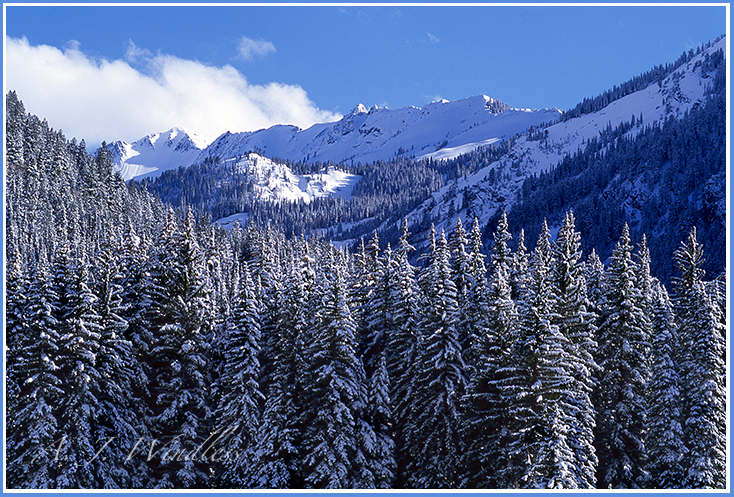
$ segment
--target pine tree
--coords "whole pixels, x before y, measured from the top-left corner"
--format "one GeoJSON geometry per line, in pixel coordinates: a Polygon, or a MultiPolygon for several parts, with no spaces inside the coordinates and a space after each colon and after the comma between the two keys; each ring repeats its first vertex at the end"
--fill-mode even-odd
{"type": "Polygon", "coordinates": [[[28,329],[9,353],[8,361],[13,367],[13,376],[20,390],[18,399],[8,407],[15,406],[7,419],[6,451],[7,465],[7,479],[6,484],[8,488],[54,488],[56,475],[60,465],[56,452],[64,441],[59,431],[54,409],[64,394],[61,381],[58,376],[58,359],[60,340],[59,327],[54,306],[57,297],[51,283],[47,265],[41,260],[31,273],[28,289],[28,306],[25,311],[28,321],[28,329]]]}
{"type": "Polygon", "coordinates": [[[221,347],[223,358],[223,369],[217,385],[220,395],[220,400],[215,415],[216,422],[214,428],[216,448],[228,455],[221,464],[217,478],[219,485],[225,488],[242,488],[249,483],[243,478],[253,463],[252,453],[260,421],[260,402],[263,397],[259,388],[260,365],[258,359],[260,334],[259,311],[253,284],[247,264],[243,262],[241,287],[233,305],[232,314],[227,317],[221,347]]]}
{"type": "Polygon", "coordinates": [[[305,305],[313,299],[314,285],[310,259],[306,254],[291,254],[291,258],[285,266],[286,279],[280,292],[275,284],[269,286],[273,296],[278,299],[277,304],[271,306],[272,330],[268,346],[270,362],[263,363],[264,368],[273,370],[268,378],[265,404],[255,450],[256,461],[247,475],[248,486],[260,488],[300,488],[304,486],[301,463],[302,453],[300,442],[302,435],[302,420],[305,362],[304,337],[310,325],[311,318],[305,305]]]}
{"type": "Polygon", "coordinates": [[[598,363],[602,370],[599,386],[597,413],[597,453],[599,457],[598,485],[603,488],[645,488],[648,480],[644,434],[647,412],[645,399],[646,379],[650,376],[648,371],[650,344],[646,332],[649,328],[648,316],[644,312],[644,299],[636,285],[635,265],[632,260],[632,247],[629,236],[629,230],[626,225],[612,255],[607,278],[606,315],[599,327],[598,363]]]}
{"type": "Polygon", "coordinates": [[[97,452],[94,428],[100,415],[98,394],[100,385],[100,373],[97,369],[97,357],[99,353],[100,330],[100,318],[94,308],[96,298],[89,287],[87,268],[84,262],[73,263],[67,246],[63,243],[58,249],[52,268],[52,277],[57,297],[56,313],[59,326],[58,352],[56,361],[58,378],[62,382],[64,393],[55,408],[59,432],[63,433],[65,440],[60,446],[58,457],[63,463],[54,481],[57,488],[94,488],[98,486],[94,469],[95,456],[97,452]]]}
{"type": "Polygon", "coordinates": [[[397,256],[397,268],[395,274],[397,279],[396,294],[393,300],[392,319],[394,330],[389,337],[386,350],[387,369],[391,387],[390,397],[393,420],[393,438],[395,442],[396,476],[395,485],[400,488],[404,487],[409,476],[406,470],[409,459],[407,440],[409,433],[408,423],[412,416],[412,405],[415,377],[421,345],[419,330],[420,315],[419,306],[420,291],[415,276],[415,268],[409,263],[408,254],[415,249],[408,243],[409,234],[407,220],[403,223],[397,256]]]}
{"type": "Polygon", "coordinates": [[[308,345],[307,358],[303,425],[305,429],[303,436],[303,473],[306,486],[314,488],[350,488],[354,486],[354,475],[353,460],[356,444],[356,428],[355,417],[360,399],[361,384],[364,380],[364,370],[356,354],[356,325],[349,309],[346,283],[341,268],[334,268],[331,277],[322,283],[322,298],[316,313],[314,341],[308,345]]]}
{"type": "Polygon", "coordinates": [[[426,312],[423,325],[425,339],[416,375],[412,408],[413,417],[408,426],[409,462],[408,460],[409,485],[415,488],[456,488],[459,480],[459,465],[461,451],[459,407],[459,401],[465,390],[466,380],[456,326],[458,321],[455,286],[451,277],[449,262],[449,252],[443,231],[430,258],[431,262],[423,279],[426,290],[426,312]]]}
{"type": "Polygon", "coordinates": [[[476,334],[472,347],[475,363],[466,394],[462,400],[462,436],[466,445],[463,458],[463,472],[462,487],[477,488],[496,488],[503,485],[498,477],[507,462],[503,449],[504,445],[503,432],[509,421],[506,415],[506,406],[501,391],[502,369],[509,366],[513,360],[506,349],[511,337],[517,337],[518,315],[511,293],[506,266],[500,265],[493,276],[491,293],[495,298],[485,304],[493,310],[491,323],[487,323],[487,316],[480,321],[476,329],[482,331],[476,334]]]}
{"type": "Polygon", "coordinates": [[[683,393],[683,428],[687,451],[682,466],[688,470],[683,485],[688,488],[721,488],[725,487],[726,408],[725,365],[723,353],[725,346],[725,333],[719,306],[706,291],[703,281],[703,248],[697,241],[694,227],[687,239],[675,253],[674,258],[681,275],[675,279],[675,301],[682,354],[680,358],[681,381],[683,393]]]}
{"type": "Polygon", "coordinates": [[[550,272],[552,256],[548,223],[544,223],[531,259],[528,263],[528,274],[524,279],[522,290],[517,301],[517,308],[519,319],[518,326],[507,330],[516,332],[507,336],[503,345],[504,352],[513,360],[505,360],[497,373],[501,401],[504,406],[505,425],[502,433],[500,458],[502,462],[496,473],[497,483],[500,488],[531,488],[538,483],[530,479],[533,462],[538,452],[538,441],[542,437],[537,394],[532,388],[537,387],[537,366],[544,338],[552,332],[557,335],[555,328],[550,326],[553,318],[551,313],[550,272]]]}
{"type": "Polygon", "coordinates": [[[97,478],[103,488],[141,488],[149,482],[149,476],[146,464],[139,458],[128,457],[135,446],[142,439],[149,439],[149,434],[144,421],[147,412],[141,408],[144,397],[138,397],[130,392],[140,392],[134,387],[145,375],[132,343],[124,338],[129,324],[123,317],[125,310],[123,300],[122,252],[115,242],[110,240],[101,247],[95,259],[95,292],[98,297],[95,303],[95,310],[99,317],[100,336],[97,363],[100,379],[96,395],[99,401],[100,413],[94,436],[101,446],[96,459],[97,478]]]}
{"type": "Polygon", "coordinates": [[[158,292],[155,305],[157,338],[151,352],[151,366],[155,374],[151,388],[153,399],[153,435],[164,447],[160,453],[161,461],[154,460],[154,464],[158,464],[157,485],[164,488],[200,488],[208,485],[208,471],[201,458],[191,457],[181,461],[177,454],[194,453],[206,439],[211,414],[208,399],[208,389],[206,372],[208,346],[203,331],[207,294],[202,255],[195,237],[193,216],[190,209],[183,224],[179,227],[172,210],[160,240],[157,261],[158,292]]]}
{"type": "Polygon", "coordinates": [[[378,367],[373,374],[370,383],[369,400],[366,408],[374,437],[369,445],[364,444],[364,449],[367,453],[369,469],[373,476],[375,489],[388,489],[392,487],[396,475],[395,444],[392,438],[391,427],[393,423],[390,398],[390,383],[384,351],[378,363],[378,367]]]}
{"type": "Polygon", "coordinates": [[[683,465],[683,458],[686,452],[682,422],[682,395],[678,361],[679,346],[678,331],[669,297],[664,287],[658,283],[653,287],[652,302],[652,327],[654,331],[652,347],[651,379],[648,391],[649,398],[648,429],[646,436],[648,452],[649,470],[651,477],[651,488],[682,488],[686,471],[683,465]]]}
{"type": "Polygon", "coordinates": [[[596,468],[598,460],[594,446],[595,413],[591,398],[595,387],[594,376],[598,368],[594,358],[596,350],[594,315],[587,310],[588,304],[584,267],[581,261],[580,234],[575,229],[575,219],[572,212],[568,212],[555,242],[552,247],[553,259],[551,274],[554,313],[558,316],[555,323],[563,336],[567,340],[565,352],[569,359],[569,373],[574,377],[570,390],[576,393],[571,400],[570,410],[575,414],[575,422],[567,426],[567,442],[574,454],[574,463],[572,468],[574,487],[583,488],[596,488],[596,468]]]}

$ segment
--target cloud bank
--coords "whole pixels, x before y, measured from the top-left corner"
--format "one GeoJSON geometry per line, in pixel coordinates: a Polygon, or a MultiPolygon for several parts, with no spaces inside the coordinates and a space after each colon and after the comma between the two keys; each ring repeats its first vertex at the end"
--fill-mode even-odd
{"type": "Polygon", "coordinates": [[[26,40],[6,37],[5,56],[6,90],[15,90],[28,111],[48,120],[52,127],[63,130],[67,138],[85,139],[89,146],[118,139],[133,141],[150,133],[163,131],[178,126],[212,139],[227,131],[251,131],[277,124],[292,124],[304,128],[318,122],[334,121],[342,116],[317,108],[300,86],[273,82],[266,85],[253,85],[231,65],[218,67],[165,54],[153,54],[130,43],[124,60],[95,59],[83,53],[77,43],[71,42],[63,50],[45,45],[33,46],[26,40]]]}

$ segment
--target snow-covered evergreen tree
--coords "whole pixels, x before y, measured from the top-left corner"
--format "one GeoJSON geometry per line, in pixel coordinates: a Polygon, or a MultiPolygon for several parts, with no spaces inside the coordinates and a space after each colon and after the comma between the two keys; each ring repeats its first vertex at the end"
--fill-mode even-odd
{"type": "Polygon", "coordinates": [[[596,350],[594,315],[588,311],[588,299],[580,246],[581,236],[575,229],[575,219],[572,212],[568,212],[552,247],[553,261],[551,269],[552,303],[559,331],[567,341],[565,345],[573,382],[568,389],[576,394],[570,400],[570,410],[575,416],[575,422],[567,426],[567,442],[574,454],[574,461],[571,469],[574,486],[580,488],[596,488],[596,468],[598,461],[594,445],[595,413],[591,398],[595,386],[594,377],[598,368],[594,357],[596,350]]]}
{"type": "Polygon", "coordinates": [[[208,349],[203,330],[206,305],[206,280],[201,252],[195,236],[193,215],[190,210],[181,226],[171,211],[164,231],[159,241],[157,259],[158,293],[155,297],[155,312],[156,340],[151,352],[151,363],[154,376],[151,386],[153,398],[153,436],[162,444],[168,444],[160,454],[161,460],[154,460],[154,474],[158,479],[157,485],[164,488],[200,488],[207,485],[209,477],[208,470],[201,458],[192,457],[181,461],[174,454],[194,451],[207,437],[211,415],[208,395],[209,387],[207,383],[208,349]]]}
{"type": "Polygon", "coordinates": [[[725,363],[723,357],[725,346],[725,332],[718,302],[713,301],[703,282],[703,248],[697,241],[695,227],[675,254],[675,261],[681,275],[675,279],[675,303],[681,348],[680,361],[681,381],[683,393],[683,428],[687,451],[682,464],[686,471],[684,486],[688,488],[724,488],[726,480],[726,398],[725,363]]]}
{"type": "Polygon", "coordinates": [[[378,489],[387,489],[392,488],[396,474],[395,444],[392,438],[392,431],[393,419],[391,410],[390,391],[390,384],[385,353],[383,352],[370,381],[369,397],[366,409],[374,436],[370,444],[364,444],[362,449],[367,455],[368,466],[374,481],[374,487],[378,489]]]}
{"type": "Polygon", "coordinates": [[[219,465],[217,479],[219,485],[225,488],[242,488],[248,484],[245,477],[255,459],[252,454],[260,422],[260,403],[263,397],[259,387],[260,365],[258,359],[260,334],[259,307],[247,262],[243,262],[241,272],[241,286],[234,302],[232,312],[227,318],[221,343],[223,362],[222,371],[217,383],[220,399],[215,414],[214,432],[216,435],[217,447],[230,455],[219,465]]]}
{"type": "MultiPolygon", "coordinates": [[[[66,244],[62,244],[57,251],[52,267],[52,278],[57,298],[55,309],[59,326],[58,354],[55,362],[58,367],[57,374],[62,383],[64,392],[54,407],[59,431],[65,438],[58,453],[58,458],[62,463],[55,480],[56,488],[94,488],[107,482],[97,482],[93,462],[97,452],[95,426],[100,415],[98,398],[101,375],[97,368],[97,356],[100,351],[100,318],[94,308],[96,298],[90,289],[87,268],[85,262],[73,262],[66,244]]],[[[104,475],[106,481],[112,475],[104,475]]]]}
{"type": "Polygon", "coordinates": [[[646,333],[650,328],[648,315],[644,311],[645,300],[638,287],[628,227],[626,225],[612,255],[607,277],[606,311],[604,319],[599,326],[598,364],[603,369],[599,381],[596,448],[599,459],[598,486],[602,488],[643,488],[648,484],[647,455],[644,436],[647,414],[646,392],[650,349],[649,337],[646,333]]]}
{"type": "Polygon", "coordinates": [[[456,290],[451,274],[447,242],[442,231],[423,280],[426,291],[425,315],[422,327],[425,338],[416,376],[411,409],[413,414],[407,425],[409,451],[407,468],[409,485],[414,488],[456,488],[459,481],[459,464],[462,451],[460,431],[459,401],[465,390],[466,382],[464,365],[458,340],[456,290]]]}
{"type": "Polygon", "coordinates": [[[351,488],[355,486],[355,474],[360,474],[359,468],[354,468],[354,457],[357,444],[355,417],[359,406],[366,399],[360,398],[364,380],[364,369],[356,354],[356,325],[348,305],[348,293],[341,263],[339,267],[332,268],[328,279],[320,283],[321,301],[315,313],[313,342],[309,343],[306,352],[307,361],[304,385],[304,405],[302,446],[304,453],[302,465],[305,486],[313,488],[351,488]]]}
{"type": "Polygon", "coordinates": [[[395,274],[397,279],[396,294],[394,301],[394,307],[391,312],[394,331],[388,338],[386,353],[387,368],[390,381],[390,397],[393,420],[393,438],[395,442],[395,455],[397,467],[396,487],[405,487],[408,475],[406,469],[409,458],[407,440],[409,433],[408,422],[411,418],[414,384],[421,344],[421,336],[419,332],[420,312],[419,304],[420,292],[415,276],[415,269],[409,261],[408,254],[415,249],[407,242],[410,235],[406,219],[402,226],[402,231],[396,256],[397,268],[395,274]]]}
{"type": "MultiPolygon", "coordinates": [[[[27,291],[28,307],[23,311],[27,319],[27,329],[23,335],[15,338],[16,345],[8,352],[8,365],[13,367],[13,378],[19,385],[19,399],[10,401],[8,408],[6,450],[7,465],[6,472],[8,488],[55,488],[55,476],[59,469],[57,451],[62,438],[58,431],[58,424],[54,410],[63,394],[62,382],[59,378],[57,360],[60,344],[59,325],[54,307],[57,297],[50,280],[49,269],[45,261],[40,261],[31,273],[27,291]]],[[[17,315],[19,309],[12,311],[17,315]]]]}
{"type": "Polygon", "coordinates": [[[99,402],[99,416],[94,435],[94,441],[102,446],[94,462],[98,480],[103,488],[141,488],[148,484],[150,476],[144,459],[127,457],[141,439],[149,439],[149,433],[145,422],[147,411],[142,408],[144,399],[137,384],[146,378],[143,367],[132,343],[125,338],[129,324],[124,317],[125,307],[123,300],[123,251],[114,238],[105,242],[95,257],[95,292],[98,298],[95,303],[95,310],[99,316],[100,336],[97,363],[100,379],[96,394],[99,402]]]}
{"type": "Polygon", "coordinates": [[[683,458],[687,451],[685,444],[682,422],[682,393],[678,362],[679,346],[678,332],[671,303],[665,288],[658,283],[653,286],[652,303],[652,328],[654,332],[652,342],[651,378],[648,390],[648,429],[646,435],[646,445],[648,452],[648,466],[651,478],[650,487],[667,489],[680,488],[684,485],[686,470],[683,465],[683,458]]]}
{"type": "MultiPolygon", "coordinates": [[[[502,485],[498,477],[508,462],[503,450],[504,446],[504,431],[508,421],[504,399],[501,392],[502,369],[510,365],[512,361],[507,348],[511,338],[517,336],[518,316],[511,294],[506,265],[499,265],[492,279],[491,300],[482,298],[479,302],[486,302],[486,306],[491,308],[492,317],[489,323],[486,314],[475,324],[477,332],[472,345],[472,356],[476,360],[467,389],[467,393],[462,400],[462,436],[465,446],[462,462],[462,487],[477,488],[496,488],[502,485]]],[[[484,293],[476,297],[484,297],[484,293]]]]}

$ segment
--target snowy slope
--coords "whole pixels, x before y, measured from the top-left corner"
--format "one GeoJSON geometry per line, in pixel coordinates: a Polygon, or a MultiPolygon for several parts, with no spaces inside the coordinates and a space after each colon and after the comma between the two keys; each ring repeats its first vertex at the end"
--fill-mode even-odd
{"type": "Polygon", "coordinates": [[[149,178],[158,176],[164,171],[190,165],[208,144],[208,140],[194,133],[187,132],[180,128],[175,127],[165,132],[151,134],[132,143],[117,141],[108,145],[113,157],[113,162],[124,180],[149,178]]]}
{"type": "MultiPolygon", "coordinates": [[[[257,200],[274,202],[285,201],[310,203],[313,199],[328,196],[340,196],[350,200],[353,188],[361,177],[341,171],[333,167],[329,167],[322,172],[303,175],[294,174],[288,166],[273,161],[256,153],[250,153],[225,161],[223,167],[228,167],[236,174],[246,179],[248,185],[247,189],[257,200]]],[[[217,221],[224,225],[231,223],[235,220],[243,221],[242,213],[217,221]]]]}
{"type": "MultiPolygon", "coordinates": [[[[621,98],[596,112],[555,124],[547,128],[547,139],[534,141],[525,136],[519,139],[508,154],[498,161],[488,165],[467,178],[450,184],[435,193],[407,217],[414,226],[427,217],[436,222],[436,228],[449,231],[455,224],[457,217],[461,216],[463,221],[468,222],[466,209],[461,210],[465,194],[471,199],[472,217],[476,216],[485,225],[499,209],[510,210],[517,198],[524,180],[529,176],[554,167],[565,157],[583,148],[590,138],[598,137],[600,132],[609,126],[613,128],[642,116],[645,125],[660,122],[669,117],[680,118],[687,111],[704,100],[704,93],[711,76],[702,74],[697,64],[709,53],[722,49],[726,52],[726,37],[710,48],[702,52],[665,79],[660,85],[653,83],[646,88],[621,98]],[[449,217],[449,212],[457,212],[449,217]]],[[[639,132],[640,127],[633,127],[627,134],[632,137],[639,132]]]]}
{"type": "Polygon", "coordinates": [[[434,102],[421,108],[409,107],[394,110],[374,108],[368,110],[361,104],[337,123],[317,124],[305,130],[292,126],[281,125],[254,132],[226,133],[218,138],[196,159],[200,162],[210,157],[230,158],[251,151],[257,151],[266,156],[306,162],[366,162],[389,159],[398,155],[410,157],[425,157],[441,152],[441,158],[467,152],[502,138],[511,137],[541,123],[555,122],[561,113],[558,109],[546,109],[538,110],[516,109],[484,95],[453,101],[434,102]]]}

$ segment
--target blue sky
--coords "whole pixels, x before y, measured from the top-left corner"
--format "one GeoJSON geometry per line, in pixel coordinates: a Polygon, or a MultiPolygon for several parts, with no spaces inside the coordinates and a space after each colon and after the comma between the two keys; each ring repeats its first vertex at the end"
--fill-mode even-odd
{"type": "Polygon", "coordinates": [[[178,125],[213,138],[223,131],[244,131],[286,121],[303,127],[347,113],[359,103],[396,108],[409,105],[422,106],[436,98],[457,99],[482,93],[523,108],[559,107],[564,110],[657,65],[672,62],[682,53],[726,33],[725,7],[680,6],[570,7],[475,6],[463,7],[413,6],[343,6],[317,7],[253,6],[213,7],[114,7],[6,6],[5,90],[15,89],[30,111],[48,119],[50,124],[91,143],[105,139],[133,139],[178,125]]]}

